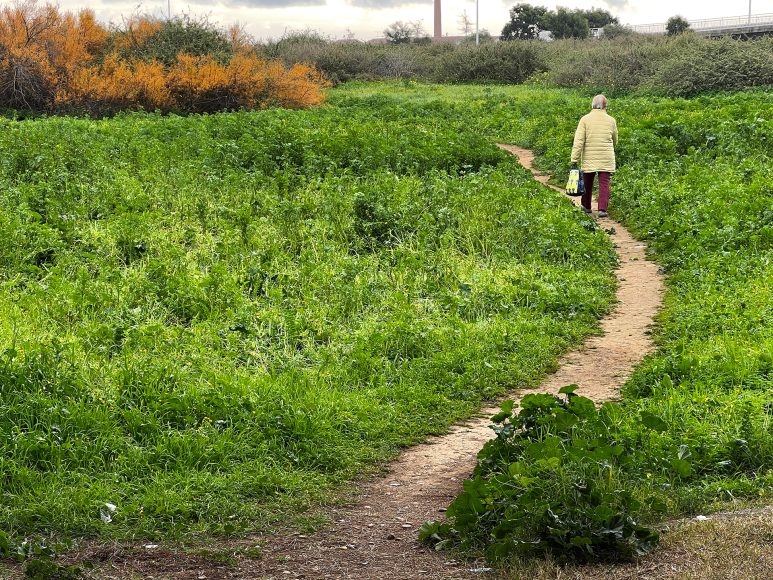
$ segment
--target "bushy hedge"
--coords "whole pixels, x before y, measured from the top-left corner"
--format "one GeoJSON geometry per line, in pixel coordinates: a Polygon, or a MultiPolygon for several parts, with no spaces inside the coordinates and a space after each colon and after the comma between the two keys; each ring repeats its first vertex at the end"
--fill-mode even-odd
{"type": "Polygon", "coordinates": [[[553,44],[546,49],[547,84],[555,86],[584,88],[614,93],[636,93],[675,96],[690,96],[705,92],[742,89],[773,84],[773,38],[744,41],[729,38],[707,39],[690,33],[673,38],[657,37],[623,37],[606,41],[567,41],[553,44]]]}
{"type": "Polygon", "coordinates": [[[121,27],[110,30],[96,21],[94,11],[84,10],[76,14],[33,0],[0,8],[0,107],[14,109],[62,113],[83,112],[101,114],[130,109],[171,111],[183,113],[210,112],[228,109],[254,109],[277,105],[296,108],[319,104],[325,98],[322,88],[328,84],[312,66],[291,63],[287,65],[258,57],[253,46],[237,28],[226,32],[205,22],[182,18],[163,20],[143,17],[128,20],[121,27]]]}
{"type": "Polygon", "coordinates": [[[486,42],[480,46],[468,41],[458,45],[448,44],[413,44],[383,45],[364,43],[356,41],[331,42],[315,34],[304,33],[289,36],[278,41],[264,44],[261,48],[267,58],[278,58],[289,64],[301,62],[314,65],[336,83],[358,79],[363,80],[399,78],[423,79],[438,82],[488,82],[521,83],[535,73],[544,70],[542,46],[536,42],[498,43],[486,42]]]}
{"type": "Polygon", "coordinates": [[[432,68],[431,77],[438,82],[477,82],[496,81],[516,84],[524,81],[536,72],[542,71],[544,67],[542,50],[538,42],[520,41],[521,42],[489,43],[478,46],[469,43],[461,45],[440,55],[432,68]]]}
{"type": "Polygon", "coordinates": [[[673,96],[690,96],[709,91],[734,90],[773,84],[773,38],[746,42],[742,42],[727,38],[711,41],[688,35],[676,39],[671,46],[668,56],[646,81],[642,84],[642,88],[651,92],[673,96]]]}
{"type": "Polygon", "coordinates": [[[742,41],[729,38],[709,39],[691,34],[670,38],[623,33],[603,40],[563,40],[550,43],[535,41],[488,42],[476,47],[473,43],[433,45],[376,45],[358,42],[331,42],[315,34],[297,34],[261,47],[266,56],[290,63],[302,62],[314,65],[336,83],[357,79],[411,78],[436,82],[483,82],[517,84],[529,79],[551,86],[579,88],[594,92],[656,94],[675,96],[687,96],[709,91],[734,90],[773,84],[773,39],[742,41]]]}

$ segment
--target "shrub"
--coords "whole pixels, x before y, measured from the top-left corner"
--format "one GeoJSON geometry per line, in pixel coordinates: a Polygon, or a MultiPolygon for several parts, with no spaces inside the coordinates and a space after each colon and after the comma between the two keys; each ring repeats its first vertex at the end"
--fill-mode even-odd
{"type": "Polygon", "coordinates": [[[769,84],[773,69],[770,64],[772,51],[770,39],[747,42],[727,38],[716,40],[686,34],[671,38],[640,35],[616,24],[608,24],[601,40],[586,41],[567,39],[549,43],[521,40],[493,43],[478,47],[466,43],[419,46],[415,44],[375,45],[358,42],[332,42],[314,33],[297,34],[260,47],[267,58],[280,58],[286,63],[301,62],[315,66],[335,83],[356,79],[412,78],[443,82],[480,82],[521,83],[537,73],[546,72],[545,84],[561,87],[573,87],[614,94],[634,93],[686,95],[718,90],[732,90],[769,84]]]}
{"type": "Polygon", "coordinates": [[[36,109],[50,108],[57,102],[67,101],[68,93],[68,83],[81,66],[90,63],[106,44],[107,32],[96,23],[93,12],[85,9],[76,15],[69,13],[63,15],[52,5],[39,6],[35,1],[4,6],[0,12],[0,106],[36,109]]]}
{"type": "Polygon", "coordinates": [[[173,66],[166,69],[159,61],[122,61],[112,55],[102,65],[82,70],[73,84],[74,102],[93,112],[100,112],[142,108],[148,110],[173,111],[185,113],[240,109],[253,109],[271,106],[297,108],[321,104],[323,96],[320,88],[328,84],[316,70],[306,65],[295,65],[289,68],[278,62],[264,61],[252,55],[236,56],[225,66],[210,56],[196,56],[181,54],[173,66]]]}
{"type": "Polygon", "coordinates": [[[548,81],[551,85],[562,87],[585,87],[594,92],[606,92],[612,94],[636,90],[643,80],[650,76],[663,54],[668,48],[661,38],[636,38],[620,37],[589,42],[567,40],[552,43],[547,57],[548,81]]]}
{"type": "Polygon", "coordinates": [[[666,34],[669,36],[674,36],[685,33],[690,30],[690,25],[688,21],[681,16],[677,15],[678,16],[673,16],[668,19],[666,25],[666,34]]]}
{"type": "Polygon", "coordinates": [[[433,75],[434,79],[440,82],[486,82],[521,83],[534,73],[545,70],[539,45],[534,42],[519,41],[500,44],[468,45],[463,45],[439,55],[433,75]]]}
{"type": "Polygon", "coordinates": [[[709,91],[734,90],[773,84],[773,39],[764,39],[741,42],[726,37],[718,40],[708,40],[691,36],[681,37],[669,44],[671,49],[668,54],[641,86],[646,92],[676,96],[690,96],[709,91]]]}
{"type": "Polygon", "coordinates": [[[165,22],[144,18],[130,20],[124,29],[110,32],[96,23],[93,12],[61,13],[52,5],[40,6],[35,0],[3,8],[0,12],[0,106],[46,111],[104,113],[127,109],[138,109],[186,112],[207,112],[238,108],[256,109],[268,106],[303,107],[321,103],[326,82],[312,66],[292,64],[288,66],[258,58],[239,29],[235,27],[227,34],[204,22],[183,18],[165,22]]]}
{"type": "Polygon", "coordinates": [[[419,75],[428,76],[421,65],[425,52],[432,52],[433,47],[419,46],[413,44],[375,45],[354,41],[340,42],[331,42],[314,33],[303,32],[290,35],[276,42],[266,43],[260,50],[266,57],[280,59],[287,64],[298,63],[305,63],[316,67],[334,83],[338,83],[356,79],[401,78],[419,75]]]}
{"type": "Polygon", "coordinates": [[[76,74],[71,87],[71,102],[84,110],[94,113],[142,108],[148,110],[169,110],[174,102],[166,81],[166,75],[163,65],[157,62],[130,62],[119,60],[116,55],[111,55],[101,65],[82,69],[76,74]]]}
{"type": "Polygon", "coordinates": [[[621,36],[631,36],[637,34],[632,29],[627,26],[616,23],[611,23],[603,26],[603,38],[608,39],[612,39],[617,38],[621,36]]]}
{"type": "Polygon", "coordinates": [[[513,400],[505,402],[500,413],[492,418],[497,436],[483,446],[472,479],[464,483],[464,490],[447,509],[448,523],[425,523],[420,533],[420,540],[431,543],[460,542],[463,548],[485,548],[489,561],[497,561],[519,554],[555,553],[575,559],[625,559],[648,552],[658,544],[658,532],[640,525],[630,516],[641,508],[629,486],[615,475],[620,469],[648,470],[651,459],[636,451],[617,427],[615,405],[608,404],[598,411],[592,401],[575,393],[576,384],[560,389],[566,399],[547,394],[528,394],[521,400],[521,411],[515,413],[513,400]]]}
{"type": "Polygon", "coordinates": [[[644,37],[639,35],[591,42],[566,41],[551,43],[546,58],[549,84],[561,87],[586,88],[590,91],[616,93],[637,93],[679,96],[688,96],[711,91],[744,89],[773,83],[773,41],[767,39],[740,41],[731,38],[709,39],[691,35],[682,35],[674,38],[660,37],[644,37]]]}
{"type": "Polygon", "coordinates": [[[120,54],[123,59],[132,60],[159,61],[168,67],[175,64],[180,53],[196,56],[209,56],[221,64],[228,63],[233,54],[233,46],[224,32],[211,25],[205,20],[194,20],[187,16],[165,21],[156,21],[145,18],[130,21],[124,30],[116,33],[122,37],[120,54]]]}

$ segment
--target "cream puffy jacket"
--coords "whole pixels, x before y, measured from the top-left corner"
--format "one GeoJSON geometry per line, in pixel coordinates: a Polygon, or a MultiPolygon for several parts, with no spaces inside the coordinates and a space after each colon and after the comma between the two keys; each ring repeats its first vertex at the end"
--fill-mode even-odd
{"type": "Polygon", "coordinates": [[[581,169],[585,172],[597,172],[601,171],[612,172],[616,171],[615,150],[618,139],[617,125],[615,119],[607,114],[606,110],[594,109],[589,113],[581,118],[575,133],[571,157],[571,163],[581,162],[581,169]]]}

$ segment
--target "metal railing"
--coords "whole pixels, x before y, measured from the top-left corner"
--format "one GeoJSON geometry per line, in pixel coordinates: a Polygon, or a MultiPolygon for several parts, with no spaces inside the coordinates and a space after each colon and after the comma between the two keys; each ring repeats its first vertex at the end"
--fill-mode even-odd
{"type": "MultiPolygon", "coordinates": [[[[738,29],[748,27],[753,27],[763,25],[773,25],[773,13],[766,14],[751,15],[695,20],[688,21],[692,30],[697,31],[702,31],[728,29],[738,29]]],[[[666,23],[653,24],[635,25],[629,26],[633,31],[644,34],[665,34],[666,30],[666,23]]]]}

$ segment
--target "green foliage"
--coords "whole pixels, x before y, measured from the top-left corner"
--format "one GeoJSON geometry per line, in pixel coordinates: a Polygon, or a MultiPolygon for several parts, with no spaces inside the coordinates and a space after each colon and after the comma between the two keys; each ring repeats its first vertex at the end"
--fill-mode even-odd
{"type": "Polygon", "coordinates": [[[544,7],[521,3],[510,9],[510,20],[504,27],[501,34],[501,40],[513,40],[536,39],[542,30],[551,31],[555,39],[570,38],[582,39],[588,37],[590,28],[602,28],[610,24],[617,24],[618,20],[607,11],[595,8],[588,10],[570,10],[559,6],[555,11],[549,10],[544,7]]]}
{"type": "Polygon", "coordinates": [[[709,42],[690,35],[677,39],[672,56],[661,64],[641,87],[646,92],[675,96],[694,96],[703,92],[712,91],[735,90],[743,88],[773,85],[773,43],[768,39],[749,41],[743,44],[728,37],[709,42]]]}
{"type": "MultiPolygon", "coordinates": [[[[73,547],[68,543],[55,543],[39,538],[27,538],[17,542],[6,533],[0,530],[0,559],[12,559],[23,563],[25,577],[34,580],[76,580],[84,577],[84,566],[61,564],[56,561],[59,555],[73,547]]],[[[91,564],[87,562],[85,568],[91,564]]]]}
{"type": "Polygon", "coordinates": [[[406,22],[402,21],[395,21],[384,30],[384,36],[387,42],[394,44],[401,44],[421,42],[429,40],[424,30],[421,21],[406,22]]]}
{"type": "Polygon", "coordinates": [[[773,38],[744,41],[729,38],[709,39],[692,35],[682,35],[672,38],[651,38],[644,36],[625,36],[590,42],[551,43],[544,61],[549,84],[562,87],[574,87],[613,94],[639,93],[652,95],[693,96],[702,93],[770,85],[773,81],[773,38]]]}
{"type": "Polygon", "coordinates": [[[482,400],[537,380],[565,349],[593,331],[613,298],[613,252],[603,233],[583,222],[561,196],[548,193],[470,122],[470,111],[449,103],[401,103],[383,96],[340,95],[333,106],[307,111],[276,110],[191,117],[127,114],[100,121],[66,118],[3,122],[0,134],[0,390],[0,527],[14,543],[29,535],[153,538],[190,534],[225,535],[264,529],[326,496],[326,491],[392,457],[399,449],[472,413],[482,400]]]}
{"type": "Polygon", "coordinates": [[[521,83],[542,68],[538,44],[534,42],[518,42],[516,43],[504,43],[504,47],[497,44],[467,45],[448,52],[437,60],[436,67],[432,74],[433,79],[446,82],[485,82],[495,79],[501,82],[516,84],[521,83]]]}
{"type": "Polygon", "coordinates": [[[542,22],[549,10],[542,6],[535,6],[525,3],[521,3],[512,7],[509,12],[510,16],[510,20],[503,28],[500,37],[503,40],[530,39],[536,39],[542,27],[542,22]]]}
{"type": "Polygon", "coordinates": [[[376,45],[354,42],[317,42],[312,39],[294,44],[276,44],[265,47],[266,55],[280,57],[287,63],[298,62],[311,62],[336,83],[359,79],[394,78],[407,78],[433,80],[440,82],[493,82],[520,83],[533,74],[544,69],[541,47],[536,43],[486,43],[483,34],[481,47],[467,41],[459,45],[444,44],[420,45],[414,44],[376,45]]]}
{"type": "Polygon", "coordinates": [[[598,411],[592,401],[575,393],[576,384],[560,389],[566,399],[547,394],[528,394],[521,400],[519,412],[515,413],[513,401],[505,401],[500,412],[492,418],[497,438],[488,442],[478,455],[478,463],[472,479],[464,483],[464,490],[447,509],[448,522],[424,524],[419,537],[430,544],[458,540],[464,549],[484,548],[488,559],[495,562],[521,555],[552,553],[560,557],[584,560],[629,558],[646,553],[658,544],[658,532],[638,525],[631,515],[640,511],[641,505],[632,492],[630,482],[622,483],[616,473],[621,470],[648,471],[647,457],[629,442],[614,420],[619,411],[610,403],[598,411]]]}
{"type": "Polygon", "coordinates": [[[618,18],[613,16],[610,12],[599,8],[592,8],[588,10],[585,10],[581,12],[588,22],[588,26],[591,28],[605,28],[608,26],[615,26],[620,24],[618,18]]]}
{"type": "MultiPolygon", "coordinates": [[[[577,40],[570,38],[553,42],[501,42],[473,48],[467,43],[418,46],[414,44],[377,45],[355,42],[331,42],[314,35],[283,40],[262,47],[267,56],[281,58],[285,63],[312,62],[334,82],[402,78],[439,82],[471,82],[516,84],[544,73],[543,85],[574,88],[597,93],[691,96],[703,93],[766,86],[773,83],[773,38],[744,41],[729,38],[711,39],[693,35],[662,37],[635,34],[613,23],[605,26],[601,40],[577,40]]],[[[575,36],[571,28],[561,28],[560,36],[575,36]]]]}
{"type": "Polygon", "coordinates": [[[589,35],[589,23],[583,12],[579,10],[571,10],[562,7],[558,7],[555,12],[548,13],[542,21],[542,28],[551,31],[554,39],[565,39],[569,38],[578,39],[586,39],[589,35]]]}
{"type": "Polygon", "coordinates": [[[602,37],[610,40],[624,36],[630,37],[636,34],[632,29],[624,25],[621,25],[615,22],[603,26],[603,30],[602,37]]]}
{"type": "MultiPolygon", "coordinates": [[[[435,433],[508,387],[531,384],[553,364],[557,354],[589,333],[612,299],[612,250],[595,223],[540,186],[491,144],[494,137],[534,147],[544,170],[563,176],[576,120],[590,106],[587,97],[573,92],[512,87],[352,84],[333,91],[331,106],[313,111],[270,111],[184,118],[131,114],[104,121],[61,119],[4,121],[0,139],[0,289],[0,455],[3,469],[0,549],[37,530],[59,536],[150,537],[188,533],[231,534],[266,526],[428,433],[435,433]]],[[[722,502],[770,496],[773,483],[773,420],[769,397],[773,367],[770,160],[773,102],[767,92],[693,98],[619,98],[609,103],[622,131],[610,210],[651,246],[669,276],[669,294],[656,331],[658,350],[641,365],[625,388],[623,402],[592,411],[581,397],[531,399],[526,409],[497,418],[508,431],[489,446],[466,499],[453,508],[466,524],[425,528],[423,535],[483,551],[497,558],[533,548],[584,558],[632,554],[654,541],[647,528],[664,517],[703,512],[722,502]],[[497,477],[518,486],[497,489],[497,477]]]]}
{"type": "Polygon", "coordinates": [[[681,16],[677,15],[669,18],[666,23],[666,34],[669,36],[674,36],[685,33],[690,30],[690,25],[688,21],[681,16]]]}
{"type": "Polygon", "coordinates": [[[204,56],[209,55],[222,64],[226,64],[230,61],[233,51],[231,43],[224,33],[205,19],[193,19],[185,15],[162,21],[159,30],[140,45],[132,45],[120,55],[124,58],[148,61],[158,61],[170,66],[177,62],[177,57],[181,53],[197,56],[204,56]]]}

